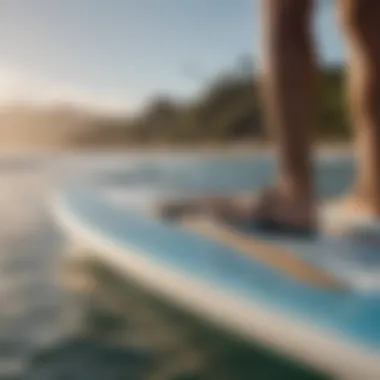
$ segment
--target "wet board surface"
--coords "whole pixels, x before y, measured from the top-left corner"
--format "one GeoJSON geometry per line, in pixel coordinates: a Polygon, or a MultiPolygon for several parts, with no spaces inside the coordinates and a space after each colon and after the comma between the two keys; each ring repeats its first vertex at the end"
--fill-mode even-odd
{"type": "MultiPolygon", "coordinates": [[[[312,237],[291,235],[285,233],[265,232],[256,229],[250,225],[239,224],[215,218],[200,205],[197,199],[171,201],[165,204],[170,211],[172,204],[178,215],[173,217],[182,225],[200,234],[208,236],[246,252],[254,259],[258,259],[277,269],[284,271],[289,274],[305,280],[305,276],[295,272],[304,272],[311,285],[339,287],[348,287],[360,292],[367,292],[380,293],[380,222],[359,215],[351,214],[342,215],[334,205],[324,204],[319,207],[319,216],[321,228],[317,235],[312,237]]],[[[255,197],[237,197],[236,201],[243,203],[252,201],[255,197]]],[[[162,211],[166,207],[160,207],[162,211]]]]}
{"type": "MultiPolygon", "coordinates": [[[[319,239],[307,241],[260,235],[250,231],[250,239],[276,245],[287,252],[291,252],[307,270],[311,270],[316,278],[315,283],[309,283],[301,278],[295,278],[262,260],[246,254],[243,249],[211,236],[207,236],[184,226],[168,223],[138,212],[118,208],[111,204],[104,195],[96,191],[72,190],[61,193],[55,206],[56,212],[75,238],[80,239],[85,236],[86,243],[104,251],[104,260],[111,256],[110,252],[114,249],[120,260],[134,254],[150,263],[165,268],[168,274],[172,271],[178,277],[190,283],[203,284],[225,296],[245,305],[245,310],[250,307],[271,310],[277,318],[292,319],[322,335],[331,336],[334,340],[366,352],[370,357],[380,355],[380,296],[379,283],[380,263],[378,246],[371,244],[357,244],[347,239],[334,236],[323,236],[319,239]]],[[[149,278],[152,289],[155,281],[159,284],[162,278],[149,278]]],[[[280,252],[266,253],[261,251],[262,256],[274,256],[280,252]]],[[[330,360],[338,361],[338,355],[333,359],[329,353],[330,360]]],[[[263,249],[254,245],[249,249],[263,249]]],[[[185,299],[187,294],[183,293],[180,298],[185,299]]],[[[211,309],[213,303],[208,300],[211,309]]]]}
{"type": "Polygon", "coordinates": [[[371,225],[347,223],[337,223],[339,219],[327,215],[324,217],[329,218],[329,228],[321,232],[316,238],[304,239],[283,235],[269,234],[261,233],[248,228],[242,228],[240,232],[247,236],[261,241],[270,243],[291,252],[295,256],[323,270],[343,282],[353,290],[360,293],[376,295],[380,293],[380,233],[373,229],[371,225]]]}
{"type": "Polygon", "coordinates": [[[240,230],[229,225],[223,224],[205,216],[193,217],[184,217],[181,221],[181,226],[203,236],[211,238],[236,250],[236,251],[262,263],[279,272],[295,280],[308,285],[330,290],[343,290],[348,287],[343,280],[342,282],[326,271],[317,267],[300,257],[295,256],[293,252],[276,244],[259,239],[252,238],[249,233],[240,230]]]}

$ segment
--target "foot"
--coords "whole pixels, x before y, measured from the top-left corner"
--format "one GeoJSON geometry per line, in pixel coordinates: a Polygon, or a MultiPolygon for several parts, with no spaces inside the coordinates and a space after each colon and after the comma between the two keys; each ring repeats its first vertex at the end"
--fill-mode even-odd
{"type": "Polygon", "coordinates": [[[370,202],[363,198],[355,195],[351,195],[343,198],[333,203],[333,208],[339,212],[343,215],[350,215],[380,220],[380,211],[375,207],[370,202]]]}
{"type": "Polygon", "coordinates": [[[257,199],[246,200],[240,199],[236,200],[220,199],[212,199],[205,203],[209,209],[213,214],[222,218],[244,223],[252,223],[265,229],[277,231],[301,231],[314,231],[316,228],[316,213],[315,208],[312,202],[304,201],[297,199],[293,199],[280,193],[279,191],[267,191],[257,199]]]}
{"type": "Polygon", "coordinates": [[[379,245],[380,240],[380,213],[373,207],[371,203],[367,201],[363,198],[355,195],[351,195],[334,202],[331,206],[327,206],[322,217],[323,224],[326,231],[333,234],[342,235],[367,244],[372,243],[379,245]]]}

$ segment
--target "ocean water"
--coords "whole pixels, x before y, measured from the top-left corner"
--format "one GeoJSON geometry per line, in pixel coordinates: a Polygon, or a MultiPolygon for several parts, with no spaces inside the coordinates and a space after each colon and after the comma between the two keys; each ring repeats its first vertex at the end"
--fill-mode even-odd
{"type": "MultiPolygon", "coordinates": [[[[49,211],[49,201],[51,194],[61,187],[73,184],[92,183],[118,194],[128,202],[128,194],[145,203],[156,193],[170,196],[174,191],[189,194],[220,193],[227,194],[256,190],[271,184],[276,172],[274,158],[267,155],[237,156],[219,156],[192,154],[137,155],[100,153],[64,154],[25,153],[0,155],[0,243],[0,379],[141,379],[244,379],[317,378],[277,358],[270,358],[260,349],[243,347],[243,345],[188,318],[169,311],[145,295],[116,278],[98,263],[66,259],[72,247],[56,226],[49,211]],[[69,291],[65,285],[66,278],[74,275],[87,280],[78,289],[69,291]],[[62,270],[68,262],[68,269],[62,270]]],[[[354,169],[350,156],[322,156],[316,166],[316,179],[318,194],[322,198],[339,196],[351,185],[354,169]]]]}

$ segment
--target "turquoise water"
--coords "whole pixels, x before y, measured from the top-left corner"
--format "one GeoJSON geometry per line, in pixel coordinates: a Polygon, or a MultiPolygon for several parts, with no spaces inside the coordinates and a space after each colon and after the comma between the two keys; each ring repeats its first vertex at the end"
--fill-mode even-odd
{"type": "MultiPolygon", "coordinates": [[[[271,185],[275,178],[277,168],[273,157],[256,155],[252,157],[204,158],[194,158],[178,159],[173,162],[166,160],[160,162],[138,165],[135,170],[131,168],[128,172],[123,169],[109,171],[93,181],[108,186],[112,185],[122,187],[139,187],[146,186],[164,191],[174,189],[193,194],[208,192],[213,193],[233,193],[243,191],[256,191],[271,185]]],[[[321,198],[329,198],[337,196],[345,192],[352,184],[355,167],[350,156],[327,156],[319,159],[315,164],[315,178],[317,194],[321,198]]]]}
{"type": "MultiPolygon", "coordinates": [[[[145,295],[114,278],[105,270],[89,270],[99,284],[90,296],[75,295],[67,297],[62,290],[60,273],[63,255],[67,250],[67,241],[54,224],[46,204],[47,197],[56,189],[69,184],[94,183],[113,189],[134,189],[145,196],[156,191],[169,194],[173,191],[195,195],[199,193],[229,193],[259,189],[272,182],[276,169],[273,158],[267,156],[233,157],[200,156],[195,154],[177,155],[156,155],[98,154],[20,155],[13,157],[0,157],[1,207],[1,245],[0,268],[2,285],[0,295],[0,379],[21,379],[50,380],[70,378],[117,379],[126,374],[128,379],[196,380],[217,379],[306,379],[319,378],[256,347],[250,348],[206,327],[186,316],[164,311],[145,295]],[[141,314],[137,310],[140,303],[149,322],[137,327],[141,314]],[[166,328],[162,344],[157,336],[163,330],[161,322],[166,328]],[[151,369],[151,364],[155,368],[149,375],[143,371],[151,369]],[[162,321],[156,326],[156,319],[162,321]]],[[[353,175],[352,160],[340,157],[330,157],[321,159],[317,166],[317,189],[320,197],[331,197],[341,194],[350,185],[353,175]]]]}

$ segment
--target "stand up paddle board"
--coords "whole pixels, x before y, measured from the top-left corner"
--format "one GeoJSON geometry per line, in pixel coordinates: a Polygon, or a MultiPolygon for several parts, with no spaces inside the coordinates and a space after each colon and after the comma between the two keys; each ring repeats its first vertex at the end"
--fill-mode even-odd
{"type": "Polygon", "coordinates": [[[362,244],[343,237],[323,235],[315,239],[302,239],[269,236],[253,231],[243,231],[218,223],[203,216],[188,216],[177,223],[169,222],[155,215],[116,207],[104,193],[93,188],[64,190],[54,202],[54,211],[59,221],[77,245],[87,248],[137,285],[166,300],[250,341],[258,342],[339,379],[380,379],[380,249],[375,243],[362,244]]]}

